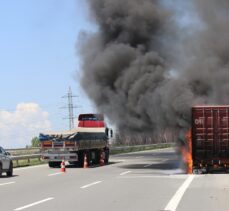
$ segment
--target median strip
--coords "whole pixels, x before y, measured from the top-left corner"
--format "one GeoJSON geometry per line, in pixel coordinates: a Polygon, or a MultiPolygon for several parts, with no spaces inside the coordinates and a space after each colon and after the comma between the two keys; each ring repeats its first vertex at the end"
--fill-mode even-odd
{"type": "Polygon", "coordinates": [[[102,182],[103,181],[97,181],[92,183],[81,187],[81,189],[84,189],[92,186],[98,184],[102,182]]]}
{"type": "Polygon", "coordinates": [[[25,206],[14,209],[14,211],[18,211],[23,210],[36,205],[49,201],[54,199],[55,198],[51,197],[49,198],[36,202],[26,205],[25,206]]]}

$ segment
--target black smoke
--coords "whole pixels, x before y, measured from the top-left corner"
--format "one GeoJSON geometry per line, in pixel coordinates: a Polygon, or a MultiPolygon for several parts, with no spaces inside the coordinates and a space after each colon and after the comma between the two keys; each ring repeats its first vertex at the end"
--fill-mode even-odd
{"type": "Polygon", "coordinates": [[[179,0],[164,1],[154,0],[88,0],[92,17],[98,26],[98,31],[94,33],[83,33],[80,38],[83,75],[82,80],[82,85],[88,95],[96,105],[99,111],[105,114],[120,130],[141,133],[149,133],[166,128],[182,130],[190,127],[190,116],[191,106],[200,103],[227,103],[229,95],[229,63],[229,17],[228,13],[229,3],[223,0],[216,1],[210,0],[192,0],[187,4],[179,0]],[[189,14],[189,23],[180,20],[189,14]]]}

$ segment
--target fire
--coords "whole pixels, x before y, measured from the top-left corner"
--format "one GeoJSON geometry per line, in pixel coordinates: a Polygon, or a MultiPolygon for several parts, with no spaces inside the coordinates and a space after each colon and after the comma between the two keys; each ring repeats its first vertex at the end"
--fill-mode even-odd
{"type": "Polygon", "coordinates": [[[181,150],[182,155],[184,163],[186,164],[187,168],[187,174],[192,174],[193,167],[192,150],[192,135],[191,128],[186,134],[185,136],[187,144],[187,146],[183,146],[181,150]]]}

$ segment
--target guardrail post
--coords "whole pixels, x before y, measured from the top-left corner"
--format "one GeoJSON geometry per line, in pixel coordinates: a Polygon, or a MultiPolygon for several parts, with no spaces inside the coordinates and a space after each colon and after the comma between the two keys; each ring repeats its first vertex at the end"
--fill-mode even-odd
{"type": "Polygon", "coordinates": [[[19,160],[17,158],[16,163],[18,167],[19,165],[19,160]]]}
{"type": "Polygon", "coordinates": [[[28,164],[30,164],[30,158],[28,158],[28,164]]]}

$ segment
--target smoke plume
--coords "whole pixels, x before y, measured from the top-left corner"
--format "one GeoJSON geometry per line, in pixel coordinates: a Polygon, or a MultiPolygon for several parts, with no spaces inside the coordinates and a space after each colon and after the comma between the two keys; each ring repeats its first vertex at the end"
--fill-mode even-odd
{"type": "Polygon", "coordinates": [[[227,103],[229,94],[229,66],[228,62],[229,52],[229,5],[225,0],[192,0],[188,3],[178,0],[171,0],[171,4],[157,0],[88,0],[92,17],[98,26],[98,32],[92,34],[84,33],[81,37],[81,50],[83,75],[82,80],[82,85],[88,95],[95,103],[99,111],[105,114],[121,130],[142,133],[150,133],[164,128],[183,129],[190,127],[190,116],[191,106],[200,103],[227,103]],[[185,17],[186,13],[191,17],[185,17]]]}
{"type": "Polygon", "coordinates": [[[229,74],[229,15],[228,11],[229,7],[229,2],[222,0],[217,1],[209,0],[200,0],[202,1],[195,0],[194,3],[196,12],[199,17],[201,27],[196,30],[196,34],[192,36],[192,39],[187,42],[186,50],[186,54],[189,61],[188,63],[184,64],[183,68],[185,71],[185,77],[188,79],[194,93],[196,95],[200,96],[206,103],[217,104],[228,104],[229,90],[229,83],[228,85],[229,74]]]}

